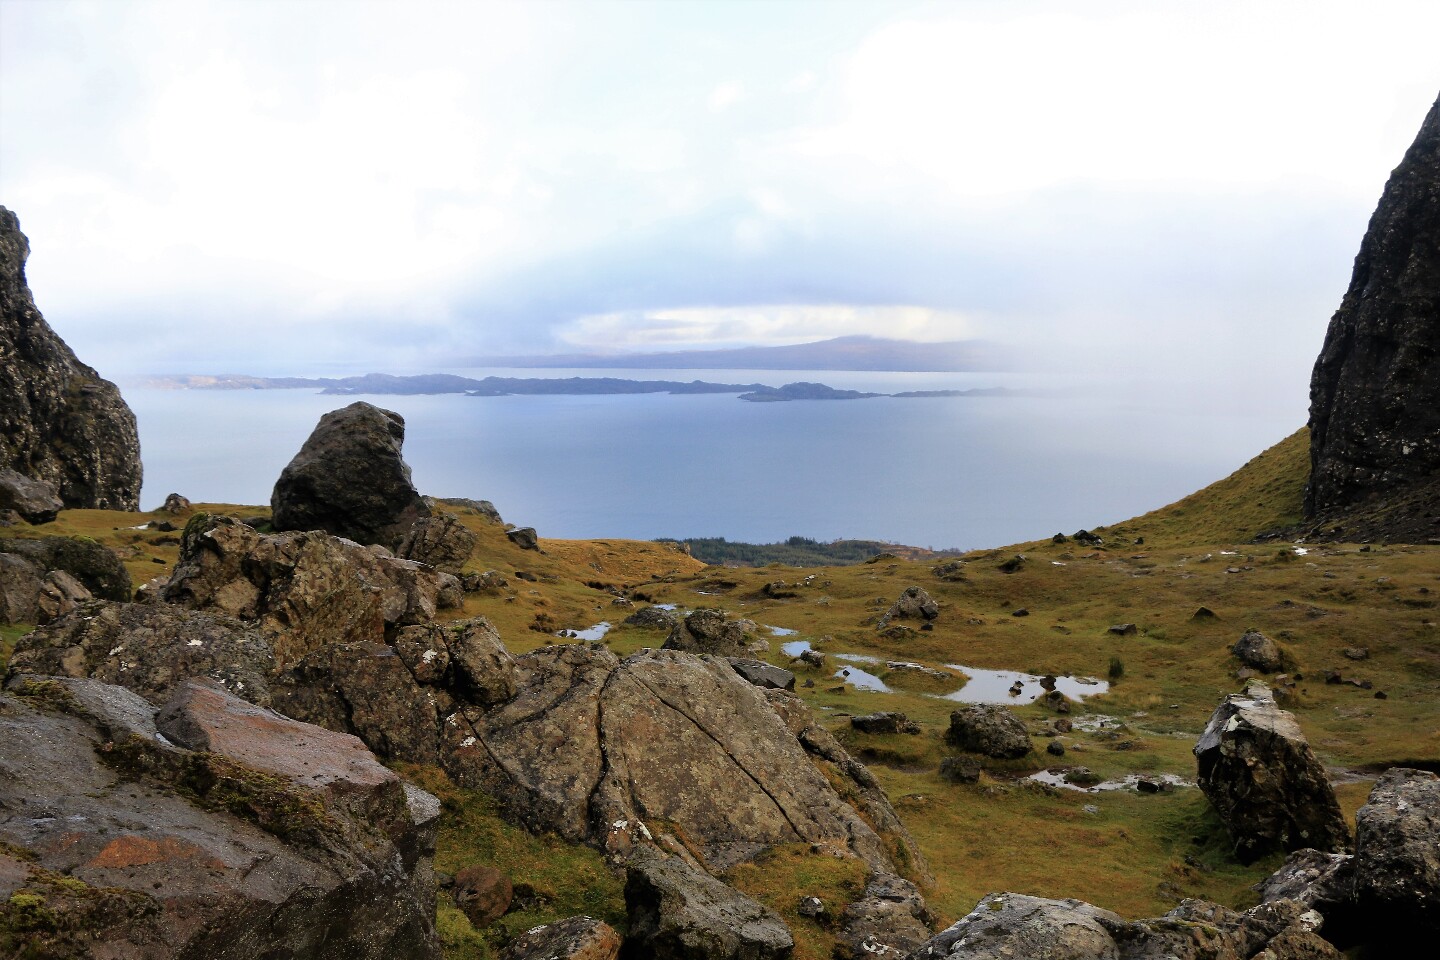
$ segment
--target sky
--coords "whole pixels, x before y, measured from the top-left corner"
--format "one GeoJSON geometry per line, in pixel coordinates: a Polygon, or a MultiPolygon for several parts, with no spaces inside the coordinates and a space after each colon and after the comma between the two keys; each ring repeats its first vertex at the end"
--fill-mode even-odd
{"type": "Polygon", "coordinates": [[[1182,377],[1233,391],[1280,391],[1298,400],[1381,188],[1440,90],[1440,3],[1420,2],[828,2],[188,2],[0,0],[0,202],[17,212],[32,247],[28,278],[42,312],[83,358],[109,376],[151,372],[309,373],[429,369],[475,354],[653,350],[799,342],[854,333],[936,340],[982,337],[1013,346],[1026,363],[1119,376],[1182,377]]]}

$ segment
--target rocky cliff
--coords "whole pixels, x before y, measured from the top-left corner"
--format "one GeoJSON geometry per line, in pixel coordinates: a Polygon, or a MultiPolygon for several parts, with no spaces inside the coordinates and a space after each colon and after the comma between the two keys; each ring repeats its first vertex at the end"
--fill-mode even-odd
{"type": "Polygon", "coordinates": [[[0,465],[54,486],[66,507],[137,510],[142,476],[136,420],[115,385],[78,360],[66,343],[52,330],[35,305],[24,274],[30,247],[14,212],[0,206],[0,465]]]}
{"type": "MultiPolygon", "coordinates": [[[[1386,499],[1424,487],[1432,506],[1440,497],[1440,378],[1440,103],[1437,99],[1405,157],[1391,174],[1357,255],[1350,286],[1331,322],[1312,376],[1310,418],[1312,475],[1306,494],[1306,512],[1309,517],[1332,515],[1384,495],[1386,499]]],[[[1382,517],[1361,524],[1388,536],[1382,517]]],[[[1358,529],[1343,529],[1346,538],[1373,535],[1358,529]]],[[[1426,516],[1411,506],[1403,512],[1413,518],[1426,516]]],[[[1440,534],[1431,517],[1428,536],[1440,534]]],[[[1417,531],[1402,535],[1415,540],[1417,531]]]]}

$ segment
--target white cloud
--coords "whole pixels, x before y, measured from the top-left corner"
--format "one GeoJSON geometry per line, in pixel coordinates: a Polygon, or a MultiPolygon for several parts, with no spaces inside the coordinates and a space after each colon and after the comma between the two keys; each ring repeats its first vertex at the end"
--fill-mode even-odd
{"type": "Polygon", "coordinates": [[[716,86],[712,91],[708,100],[709,109],[713,112],[720,112],[730,107],[740,100],[744,93],[744,85],[736,81],[727,81],[716,86]]]}

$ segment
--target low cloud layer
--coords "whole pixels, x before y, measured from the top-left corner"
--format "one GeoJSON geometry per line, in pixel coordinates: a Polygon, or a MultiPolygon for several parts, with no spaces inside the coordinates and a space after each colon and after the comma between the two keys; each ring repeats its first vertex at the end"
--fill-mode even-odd
{"type": "Polygon", "coordinates": [[[30,278],[42,310],[85,358],[108,373],[175,370],[269,373],[424,367],[460,355],[790,342],[859,332],[940,340],[973,335],[1014,343],[1040,361],[1132,371],[1181,370],[1198,380],[1299,394],[1372,207],[1440,85],[1433,48],[1440,8],[1430,2],[1209,4],[1009,2],[951,4],[39,3],[0,0],[0,201],[16,210],[33,244],[30,278]]]}

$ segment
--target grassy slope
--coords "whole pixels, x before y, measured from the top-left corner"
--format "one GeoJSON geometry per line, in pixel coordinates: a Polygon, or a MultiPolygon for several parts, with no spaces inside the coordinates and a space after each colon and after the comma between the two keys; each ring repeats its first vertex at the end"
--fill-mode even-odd
{"type": "MultiPolygon", "coordinates": [[[[991,889],[1080,897],[1128,915],[1155,915],[1187,895],[1243,905],[1276,859],[1241,868],[1229,858],[1223,831],[1194,788],[1154,796],[1057,792],[1026,786],[1017,777],[1041,767],[1082,763],[1108,777],[1133,772],[1193,775],[1192,744],[1219,698],[1238,686],[1229,647],[1246,627],[1262,629],[1286,646],[1307,678],[1293,709],[1325,763],[1353,773],[1338,791],[1351,814],[1367,793],[1366,771],[1399,761],[1440,759],[1440,643],[1434,597],[1440,589],[1440,548],[1326,546],[1299,557],[1286,545],[1248,546],[1255,533],[1294,522],[1307,466],[1303,431],[1260,455],[1231,476],[1173,505],[1105,530],[1105,549],[1041,542],[968,554],[963,581],[941,581],[928,563],[896,559],[855,566],[804,570],[707,568],[666,546],[633,541],[542,541],[543,554],[521,551],[504,537],[503,529],[463,510],[459,515],[482,539],[470,568],[499,570],[510,582],[500,593],[470,596],[463,613],[489,616],[516,653],[557,641],[531,628],[541,614],[557,627],[584,628],[605,620],[617,625],[605,640],[618,654],[663,643],[663,633],[618,626],[625,613],[599,585],[614,584],[681,607],[719,606],[762,623],[792,628],[822,649],[925,662],[1104,676],[1112,657],[1121,659],[1125,673],[1112,692],[1083,707],[1118,718],[1126,725],[1114,739],[1085,733],[1066,737],[1068,755],[992,765],[978,786],[951,785],[937,777],[950,703],[920,684],[878,667],[897,693],[864,693],[824,672],[798,667],[802,697],[875,771],[925,852],[937,878],[929,903],[943,921],[954,920],[991,889]],[[934,630],[892,641],[877,636],[872,620],[910,583],[925,586],[943,606],[934,630]],[[848,715],[882,709],[902,709],[924,725],[918,737],[860,735],[849,730],[848,715]],[[794,599],[770,600],[760,590],[767,581],[810,575],[816,579],[794,599]],[[1371,681],[1389,696],[1315,681],[1322,667],[1371,681]],[[1371,659],[1354,664],[1338,654],[1347,646],[1369,646],[1371,659]],[[1018,572],[1004,573],[999,564],[1019,552],[1028,558],[1018,572]],[[1117,637],[1106,628],[1123,621],[1137,624],[1135,635],[1117,637]],[[1220,615],[1212,621],[1190,619],[1202,604],[1220,615]]],[[[440,849],[442,870],[478,859],[499,862],[519,880],[544,888],[550,901],[479,935],[456,910],[441,910],[451,958],[484,957],[511,927],[583,911],[620,919],[620,886],[602,882],[596,855],[549,838],[532,838],[499,821],[487,799],[429,780],[434,772],[411,771],[447,799],[440,849]]],[[[797,897],[815,891],[839,904],[858,879],[792,850],[736,871],[731,880],[782,912],[795,928],[801,958],[828,956],[829,934],[793,915],[797,897]]],[[[77,511],[63,514],[52,531],[85,534],[135,552],[127,561],[137,582],[173,563],[176,547],[157,532],[129,530],[146,516],[77,511]]],[[[1037,727],[1049,715],[1028,706],[1016,712],[1037,727]]],[[[775,641],[768,659],[790,666],[775,641]]]]}
{"type": "Polygon", "coordinates": [[[1167,547],[1247,541],[1263,532],[1294,526],[1303,520],[1303,493],[1309,474],[1309,430],[1305,427],[1260,454],[1231,475],[1179,501],[1110,528],[1112,532],[1133,538],[1144,537],[1146,545],[1167,547]]]}

